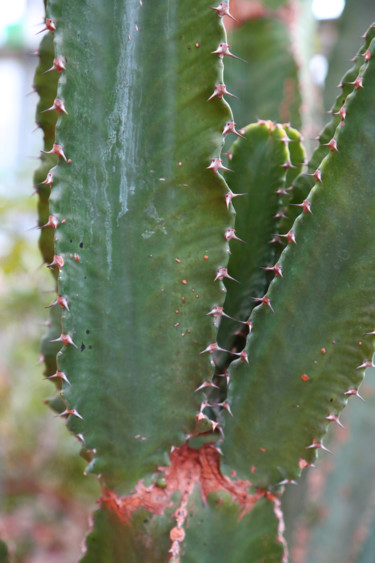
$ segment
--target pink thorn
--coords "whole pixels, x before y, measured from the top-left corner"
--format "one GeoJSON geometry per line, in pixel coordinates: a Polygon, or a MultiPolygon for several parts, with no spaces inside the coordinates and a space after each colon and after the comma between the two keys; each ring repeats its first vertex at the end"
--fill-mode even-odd
{"type": "Polygon", "coordinates": [[[373,367],[374,368],[375,366],[372,361],[365,360],[361,365],[356,368],[357,369],[361,369],[365,368],[365,369],[369,367],[373,367]]]}
{"type": "Polygon", "coordinates": [[[53,185],[53,176],[51,172],[48,172],[45,180],[38,185],[48,185],[50,188],[51,189],[53,185]]]}
{"type": "Polygon", "coordinates": [[[231,228],[229,228],[225,231],[224,236],[225,240],[229,241],[234,239],[245,243],[245,241],[236,236],[235,231],[236,233],[235,229],[231,228]]]}
{"type": "Polygon", "coordinates": [[[56,98],[55,99],[52,106],[42,111],[41,113],[44,113],[50,111],[56,110],[60,115],[64,112],[67,116],[68,114],[68,112],[66,110],[63,99],[56,98]]]}
{"type": "Polygon", "coordinates": [[[82,416],[80,415],[76,409],[68,409],[68,408],[57,416],[61,416],[70,415],[75,416],[81,419],[82,420],[84,420],[82,416]]]}
{"type": "Polygon", "coordinates": [[[245,138],[242,134],[237,131],[235,127],[236,127],[236,123],[233,121],[228,121],[225,125],[222,134],[224,136],[230,133],[232,133],[242,138],[245,138]]]}
{"type": "Polygon", "coordinates": [[[64,264],[64,259],[63,257],[58,255],[54,255],[53,261],[47,266],[50,268],[54,267],[52,266],[57,266],[60,272],[64,264]]]}
{"type": "Polygon", "coordinates": [[[249,361],[247,352],[244,349],[242,352],[234,354],[238,356],[240,361],[247,362],[245,363],[249,364],[249,361]]]}
{"type": "Polygon", "coordinates": [[[288,160],[283,164],[280,166],[286,170],[290,169],[291,168],[295,168],[297,167],[293,165],[290,160],[288,160]]]}
{"type": "Polygon", "coordinates": [[[223,59],[224,56],[229,56],[231,57],[242,61],[245,62],[244,60],[236,56],[230,52],[230,46],[226,43],[222,42],[221,44],[220,42],[218,48],[214,51],[210,53],[213,54],[217,54],[220,59],[223,59]]]}
{"type": "Polygon", "coordinates": [[[226,86],[224,83],[217,83],[219,84],[215,84],[214,91],[212,95],[206,100],[209,101],[216,96],[220,99],[224,96],[222,95],[227,95],[239,99],[234,95],[227,91],[226,86]]]}
{"type": "Polygon", "coordinates": [[[361,55],[364,59],[366,63],[367,62],[369,61],[371,57],[371,53],[370,50],[366,50],[364,53],[359,55],[360,57],[361,55]]]}
{"type": "Polygon", "coordinates": [[[46,379],[49,379],[58,378],[64,381],[68,384],[71,385],[65,373],[58,370],[57,369],[56,373],[50,376],[46,377],[46,379]]]}
{"type": "Polygon", "coordinates": [[[231,319],[231,317],[225,313],[224,312],[223,308],[224,307],[214,306],[209,313],[206,314],[207,316],[210,315],[214,316],[216,320],[220,319],[223,316],[231,319]]]}
{"type": "Polygon", "coordinates": [[[39,34],[47,30],[52,32],[53,34],[56,29],[56,26],[52,19],[48,18],[46,18],[45,21],[45,27],[36,34],[39,34]]]}
{"type": "Polygon", "coordinates": [[[58,219],[55,216],[51,215],[50,215],[47,223],[44,225],[40,227],[42,229],[47,227],[51,227],[56,230],[57,227],[59,223],[58,219]]]}
{"type": "Polygon", "coordinates": [[[56,58],[53,60],[53,64],[52,67],[45,71],[44,72],[43,74],[56,70],[59,74],[63,71],[66,70],[65,63],[65,59],[61,58],[56,58]]]}
{"type": "Polygon", "coordinates": [[[306,447],[305,449],[321,449],[327,452],[332,454],[332,452],[327,448],[322,444],[324,443],[314,440],[313,440],[312,444],[306,447]]]}
{"type": "Polygon", "coordinates": [[[331,151],[335,151],[338,152],[337,143],[337,142],[333,137],[328,143],[321,145],[323,146],[327,146],[329,147],[331,151]]]}
{"type": "Polygon", "coordinates": [[[273,266],[270,266],[262,268],[264,270],[270,271],[274,271],[276,276],[283,277],[282,270],[282,268],[278,263],[273,266]]]}
{"type": "Polygon", "coordinates": [[[335,422],[341,427],[344,428],[343,424],[342,424],[337,415],[331,414],[327,416],[326,419],[330,422],[334,421],[335,422]]]}
{"type": "Polygon", "coordinates": [[[221,402],[223,403],[218,403],[218,406],[220,406],[228,411],[231,416],[233,417],[233,413],[232,412],[229,403],[226,401],[221,402]]]}
{"type": "Polygon", "coordinates": [[[205,381],[205,382],[195,389],[195,393],[196,392],[208,387],[213,388],[219,389],[219,387],[213,383],[211,382],[205,381]]]}
{"type": "Polygon", "coordinates": [[[271,310],[273,313],[274,311],[272,307],[270,299],[266,296],[265,296],[261,298],[253,298],[252,297],[253,301],[263,304],[262,305],[268,306],[271,310]]]}
{"type": "Polygon", "coordinates": [[[307,176],[311,176],[314,177],[317,182],[321,182],[321,171],[318,169],[314,171],[315,172],[311,174],[307,174],[307,176]]]}
{"type": "Polygon", "coordinates": [[[59,338],[52,340],[49,341],[52,342],[62,342],[64,346],[66,346],[71,345],[77,349],[78,349],[78,346],[76,346],[72,339],[70,335],[62,333],[59,338]]]}
{"type": "Polygon", "coordinates": [[[280,219],[280,218],[284,218],[286,219],[287,217],[284,212],[285,211],[280,211],[276,213],[273,218],[280,219]]]}
{"type": "Polygon", "coordinates": [[[341,118],[341,120],[345,120],[346,116],[346,109],[344,104],[337,113],[336,111],[334,114],[335,115],[339,115],[341,118]]]}
{"type": "Polygon", "coordinates": [[[228,351],[222,348],[216,343],[211,343],[213,344],[209,344],[202,352],[200,352],[201,354],[206,353],[206,352],[211,354],[217,351],[219,351],[228,352],[228,351]]]}
{"type": "Polygon", "coordinates": [[[59,304],[60,306],[70,312],[67,299],[68,298],[64,297],[57,296],[57,299],[52,303],[48,306],[45,308],[49,308],[59,304]]]}
{"type": "Polygon", "coordinates": [[[359,393],[358,389],[354,388],[349,390],[343,394],[349,396],[355,396],[364,401],[364,399],[359,393]]]}
{"type": "Polygon", "coordinates": [[[310,212],[308,213],[312,214],[311,208],[311,204],[309,200],[304,200],[302,203],[298,204],[289,204],[293,206],[301,207],[303,211],[303,213],[310,212]]]}
{"type": "Polygon", "coordinates": [[[233,171],[223,165],[221,159],[216,157],[212,159],[210,165],[206,168],[208,169],[212,169],[216,174],[221,169],[233,172],[233,171]]]}
{"type": "Polygon", "coordinates": [[[296,242],[295,235],[294,231],[290,230],[289,232],[285,234],[280,234],[275,236],[283,237],[288,239],[288,243],[292,243],[297,244],[296,242]]]}
{"type": "Polygon", "coordinates": [[[349,84],[355,85],[354,86],[354,89],[357,90],[361,88],[364,88],[363,83],[363,78],[359,76],[354,80],[356,81],[347,84],[349,84]]]}
{"type": "Polygon", "coordinates": [[[228,211],[233,198],[240,196],[243,196],[248,194],[242,193],[238,193],[240,194],[233,193],[229,188],[229,190],[225,195],[225,201],[228,211]]]}
{"type": "Polygon", "coordinates": [[[280,187],[275,193],[281,196],[283,195],[287,195],[288,192],[287,191],[284,187],[280,187]]]}
{"type": "Polygon", "coordinates": [[[71,159],[68,160],[65,155],[63,150],[62,146],[57,144],[53,144],[53,146],[51,150],[49,151],[42,151],[44,150],[40,151],[45,154],[56,154],[59,158],[63,158],[63,159],[67,164],[71,164],[71,159]]]}
{"type": "Polygon", "coordinates": [[[238,280],[235,279],[228,274],[228,272],[227,268],[219,268],[217,271],[216,277],[215,277],[214,281],[222,280],[225,278],[227,278],[239,283],[238,280]]]}
{"type": "Polygon", "coordinates": [[[215,10],[220,18],[227,16],[233,20],[237,22],[239,21],[234,17],[232,15],[229,10],[229,4],[226,2],[222,2],[216,7],[209,7],[213,10],[215,10]]]}

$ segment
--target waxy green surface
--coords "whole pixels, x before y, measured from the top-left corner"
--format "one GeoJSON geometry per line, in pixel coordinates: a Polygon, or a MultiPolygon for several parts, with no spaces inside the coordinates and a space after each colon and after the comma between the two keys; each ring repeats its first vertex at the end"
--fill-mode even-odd
{"type": "Polygon", "coordinates": [[[262,306],[253,311],[254,328],[247,347],[250,365],[233,370],[230,391],[230,401],[234,417],[227,417],[223,448],[226,464],[236,468],[241,476],[249,474],[251,466],[256,467],[251,479],[259,486],[270,486],[285,479],[295,479],[299,474],[299,459],[314,460],[316,448],[308,448],[315,440],[320,442],[328,424],[326,416],[338,414],[347,402],[346,391],[359,387],[365,370],[357,368],[366,360],[371,360],[373,353],[372,337],[365,334],[374,330],[375,310],[373,291],[375,287],[373,229],[375,214],[375,168],[373,155],[375,147],[375,109],[374,96],[375,86],[374,57],[375,41],[370,46],[371,60],[360,69],[364,87],[353,91],[346,101],[347,115],[344,126],[337,129],[335,136],[339,152],[332,151],[321,165],[322,181],[315,186],[309,196],[312,213],[299,218],[293,228],[297,244],[290,244],[281,257],[284,278],[272,281],[268,294],[275,312],[262,306]],[[308,375],[308,380],[304,381],[301,375],[308,375]]]}
{"type": "Polygon", "coordinates": [[[208,355],[200,352],[215,340],[215,326],[207,313],[224,298],[220,281],[213,282],[218,268],[226,265],[227,255],[224,231],[233,222],[224,202],[226,187],[222,178],[207,166],[220,154],[223,126],[232,117],[228,105],[216,97],[207,101],[222,78],[223,63],[213,52],[226,37],[221,21],[206,0],[192,3],[163,2],[156,5],[135,0],[124,3],[93,1],[81,4],[71,0],[62,3],[52,0],[49,13],[56,23],[55,37],[57,56],[66,58],[66,69],[59,83],[59,94],[69,114],[58,121],[57,140],[72,163],[60,162],[54,171],[53,212],[63,223],[56,233],[56,252],[66,260],[59,277],[59,294],[67,298],[71,312],[63,311],[63,332],[70,335],[78,349],[68,345],[57,360],[72,384],[63,390],[69,409],[76,409],[84,420],[70,416],[69,429],[84,435],[86,448],[98,452],[89,469],[102,474],[105,482],[123,493],[159,465],[167,463],[170,446],[181,444],[194,429],[202,395],[193,391],[212,375],[208,355]]]}

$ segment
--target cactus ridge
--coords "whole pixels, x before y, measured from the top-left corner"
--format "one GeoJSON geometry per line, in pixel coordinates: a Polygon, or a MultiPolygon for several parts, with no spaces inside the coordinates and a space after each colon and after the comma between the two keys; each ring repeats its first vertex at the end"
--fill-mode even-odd
{"type": "Polygon", "coordinates": [[[225,428],[226,439],[222,446],[225,457],[245,474],[252,463],[257,468],[253,478],[259,486],[270,487],[283,479],[295,479],[300,473],[299,458],[311,463],[319,449],[324,449],[322,439],[328,427],[330,415],[337,416],[351,395],[357,395],[367,362],[373,356],[373,344],[369,338],[363,340],[363,334],[370,332],[375,318],[371,295],[374,280],[371,268],[371,234],[373,169],[370,157],[374,142],[371,126],[373,111],[372,93],[375,44],[373,40],[369,47],[371,58],[361,66],[359,76],[364,87],[354,88],[346,99],[347,115],[344,126],[337,125],[335,136],[339,151],[329,151],[320,166],[321,176],[313,188],[309,197],[312,213],[302,213],[293,226],[297,243],[285,249],[279,261],[284,273],[283,279],[275,278],[272,282],[268,294],[273,304],[274,314],[259,307],[254,310],[251,319],[255,328],[246,347],[251,367],[240,365],[232,374],[229,398],[234,417],[227,417],[225,428]],[[367,281],[349,296],[344,288],[352,287],[358,274],[367,281]],[[286,306],[293,282],[299,284],[299,294],[286,306]],[[353,226],[348,235],[341,233],[340,224],[350,222],[353,226]],[[366,138],[365,148],[359,154],[355,148],[364,134],[366,138]],[[280,354],[281,346],[276,345],[282,334],[289,344],[280,354]],[[279,355],[274,357],[268,343],[273,342],[279,355]],[[260,342],[258,334],[267,334],[269,341],[260,342]],[[273,417],[271,405],[277,402],[279,407],[273,417]],[[339,308],[343,317],[338,323],[335,313],[339,308]],[[301,338],[308,343],[300,353],[301,338]],[[351,163],[352,172],[348,173],[346,162],[351,163]],[[236,450],[242,442],[240,459],[236,450]],[[346,256],[351,256],[350,265],[346,260],[346,256]],[[356,247],[362,244],[360,253],[356,247]],[[363,221],[365,214],[370,220],[363,221]],[[271,415],[265,419],[264,412],[271,415]],[[248,448],[242,446],[247,440],[248,448]],[[311,295],[310,286],[315,288],[311,295]]]}

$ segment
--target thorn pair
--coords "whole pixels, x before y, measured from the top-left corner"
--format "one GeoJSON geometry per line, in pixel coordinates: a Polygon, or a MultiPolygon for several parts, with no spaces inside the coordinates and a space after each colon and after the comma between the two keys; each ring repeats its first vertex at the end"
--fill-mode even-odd
{"type": "Polygon", "coordinates": [[[42,150],[41,152],[44,154],[48,155],[51,154],[56,154],[59,158],[63,158],[63,159],[67,164],[71,164],[71,159],[67,159],[64,153],[63,148],[61,145],[57,144],[53,144],[53,146],[51,150],[50,151],[46,151],[42,150]]]}
{"type": "Polygon", "coordinates": [[[235,56],[230,50],[230,45],[226,43],[222,42],[220,42],[218,48],[214,51],[210,53],[213,54],[217,54],[220,59],[224,59],[224,56],[229,56],[236,59],[246,62],[247,61],[245,61],[239,57],[235,56]]]}
{"type": "Polygon", "coordinates": [[[212,159],[210,165],[206,168],[213,170],[214,173],[218,173],[218,172],[220,169],[228,171],[233,172],[232,170],[224,166],[221,159],[216,157],[212,159]]]}
{"type": "Polygon", "coordinates": [[[49,341],[52,342],[62,342],[64,346],[72,345],[74,348],[78,349],[78,347],[73,341],[70,335],[62,333],[57,339],[51,340],[49,341]]]}
{"type": "Polygon", "coordinates": [[[225,17],[223,16],[227,16],[230,18],[234,21],[238,22],[238,20],[230,13],[229,8],[229,3],[225,2],[221,2],[217,7],[211,7],[209,8],[217,12],[217,15],[221,18],[225,17]]]}

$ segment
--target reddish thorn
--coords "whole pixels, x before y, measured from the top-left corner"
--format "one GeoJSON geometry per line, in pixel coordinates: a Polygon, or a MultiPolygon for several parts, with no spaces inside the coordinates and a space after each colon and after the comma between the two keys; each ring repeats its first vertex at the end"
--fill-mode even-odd
{"type": "Polygon", "coordinates": [[[53,64],[52,67],[45,71],[44,72],[43,74],[45,74],[54,70],[58,70],[56,71],[60,74],[62,71],[66,70],[65,63],[65,59],[61,58],[56,58],[53,60],[53,64]]]}
{"type": "Polygon", "coordinates": [[[224,236],[225,240],[229,241],[233,239],[245,243],[245,241],[236,236],[235,231],[236,233],[235,229],[231,228],[229,228],[225,231],[224,236]]]}
{"type": "Polygon", "coordinates": [[[39,34],[47,30],[47,31],[51,31],[53,34],[56,29],[56,26],[52,19],[48,18],[46,18],[45,21],[45,27],[36,34],[39,34]]]}
{"type": "Polygon", "coordinates": [[[49,379],[58,378],[64,381],[68,384],[71,385],[65,373],[58,370],[57,369],[56,373],[50,376],[46,377],[46,379],[49,379]]]}
{"type": "Polygon", "coordinates": [[[63,158],[63,159],[67,164],[71,164],[71,159],[68,160],[65,155],[63,150],[62,146],[57,144],[53,144],[53,146],[51,150],[49,151],[42,151],[44,150],[40,151],[45,154],[56,154],[59,158],[63,158]]]}
{"type": "Polygon", "coordinates": [[[215,306],[214,306],[209,313],[206,314],[206,317],[207,316],[211,315],[215,317],[216,320],[224,316],[228,318],[232,318],[225,313],[224,312],[223,307],[215,306]]]}
{"type": "Polygon", "coordinates": [[[361,55],[364,59],[366,63],[367,62],[369,61],[371,57],[371,53],[370,50],[367,49],[364,53],[359,55],[360,57],[361,55]]]}
{"type": "Polygon", "coordinates": [[[82,420],[84,420],[82,416],[80,415],[76,409],[68,409],[67,407],[67,409],[58,415],[59,416],[72,415],[77,417],[81,419],[82,420]]]}
{"type": "Polygon", "coordinates": [[[249,361],[247,352],[244,349],[243,351],[239,353],[235,353],[234,355],[238,356],[240,361],[247,362],[245,363],[249,364],[249,361]]]}
{"type": "Polygon", "coordinates": [[[286,145],[287,145],[291,142],[293,141],[285,134],[282,138],[276,140],[282,142],[286,145]]]}
{"type": "Polygon", "coordinates": [[[274,311],[272,307],[270,299],[266,296],[265,296],[261,298],[252,298],[252,300],[266,306],[268,306],[271,310],[273,313],[274,311]]]}
{"type": "Polygon", "coordinates": [[[354,82],[348,83],[354,85],[354,89],[357,90],[361,88],[364,88],[363,83],[363,78],[360,76],[358,76],[355,80],[354,82]]]}
{"type": "Polygon", "coordinates": [[[53,261],[47,266],[50,268],[54,268],[52,267],[57,266],[60,272],[64,264],[64,259],[63,257],[58,255],[54,255],[53,261]]]}
{"type": "Polygon", "coordinates": [[[283,195],[287,195],[287,191],[284,187],[280,187],[275,193],[281,196],[283,195]]]}
{"type": "Polygon", "coordinates": [[[342,424],[337,415],[331,414],[327,416],[326,419],[330,422],[334,421],[335,422],[341,427],[344,428],[343,424],[342,424]]]}
{"type": "Polygon", "coordinates": [[[290,160],[287,160],[284,164],[280,165],[280,166],[286,170],[287,170],[291,168],[295,168],[297,167],[293,165],[290,160]]]}
{"type": "Polygon", "coordinates": [[[231,416],[233,417],[233,413],[232,412],[229,403],[226,401],[221,402],[223,403],[218,403],[218,406],[220,406],[228,411],[231,416]]]}
{"type": "Polygon", "coordinates": [[[229,209],[229,207],[233,198],[246,195],[248,194],[244,193],[238,193],[240,194],[233,193],[229,188],[229,190],[225,195],[225,201],[228,211],[229,209]]]}
{"type": "Polygon", "coordinates": [[[365,360],[361,365],[356,368],[357,369],[361,369],[365,368],[365,369],[369,367],[375,367],[375,366],[372,361],[365,360]]]}
{"type": "Polygon", "coordinates": [[[337,141],[333,138],[327,143],[321,145],[323,146],[327,146],[329,147],[331,151],[335,151],[338,152],[337,143],[337,141]]]}
{"type": "Polygon", "coordinates": [[[217,271],[216,277],[215,277],[214,281],[222,280],[225,278],[227,278],[239,283],[238,280],[235,279],[228,274],[228,272],[227,268],[219,268],[217,271]]]}
{"type": "Polygon", "coordinates": [[[213,94],[206,100],[208,101],[215,97],[216,96],[220,99],[224,96],[222,95],[227,95],[239,99],[234,95],[227,91],[226,86],[224,83],[219,83],[215,85],[213,94]]]}
{"type": "Polygon", "coordinates": [[[283,277],[282,271],[282,267],[277,263],[273,266],[270,266],[262,268],[264,270],[270,271],[274,271],[275,275],[281,277],[283,277]]]}
{"type": "Polygon", "coordinates": [[[274,243],[281,244],[282,240],[281,242],[280,235],[275,235],[269,242],[270,244],[274,243]]]}
{"type": "Polygon", "coordinates": [[[238,57],[231,53],[230,49],[230,45],[226,44],[228,43],[220,42],[218,48],[214,51],[210,53],[213,54],[217,54],[220,59],[223,59],[224,56],[229,56],[236,59],[246,62],[242,59],[238,57]]]}
{"type": "Polygon", "coordinates": [[[307,174],[307,176],[311,176],[314,177],[317,182],[321,182],[321,171],[318,169],[314,171],[315,172],[311,174],[307,174]]]}
{"type": "Polygon", "coordinates": [[[48,185],[50,188],[51,189],[53,185],[53,176],[51,172],[48,172],[45,180],[38,185],[48,185]]]}
{"type": "Polygon", "coordinates": [[[195,389],[195,392],[199,391],[205,388],[210,387],[214,388],[219,389],[219,387],[213,383],[211,382],[205,381],[205,382],[195,389]]]}
{"type": "Polygon", "coordinates": [[[224,136],[230,133],[232,133],[242,138],[245,138],[242,134],[237,131],[235,127],[236,127],[236,123],[233,121],[228,121],[225,125],[222,134],[224,136]]]}
{"type": "Polygon", "coordinates": [[[62,333],[59,338],[52,340],[49,341],[52,342],[62,342],[64,346],[66,346],[71,345],[77,349],[79,348],[74,344],[74,343],[70,335],[62,333]]]}
{"type": "Polygon", "coordinates": [[[308,212],[312,214],[311,208],[311,204],[309,200],[304,200],[302,203],[298,204],[291,204],[289,205],[301,207],[304,213],[308,212]]]}
{"type": "Polygon", "coordinates": [[[349,389],[348,391],[344,393],[344,395],[351,396],[355,396],[364,401],[364,399],[359,393],[358,389],[354,388],[353,389],[349,389]]]}
{"type": "Polygon", "coordinates": [[[55,216],[51,215],[50,215],[47,223],[44,225],[40,227],[42,229],[47,227],[51,227],[56,230],[57,227],[59,223],[58,219],[55,216]]]}
{"type": "Polygon", "coordinates": [[[314,440],[313,440],[312,444],[306,447],[305,449],[321,449],[327,452],[332,454],[332,453],[329,449],[324,446],[322,442],[314,440]]]}
{"type": "Polygon", "coordinates": [[[297,244],[296,242],[295,235],[294,231],[290,230],[288,233],[284,234],[274,235],[276,236],[286,238],[288,239],[288,243],[292,243],[297,244]]]}
{"type": "Polygon", "coordinates": [[[70,312],[69,306],[68,305],[68,301],[66,297],[61,296],[57,296],[57,299],[52,303],[48,306],[45,308],[49,308],[52,307],[56,305],[60,305],[63,308],[70,312]]]}
{"type": "Polygon", "coordinates": [[[233,172],[233,171],[223,165],[221,159],[216,157],[212,159],[210,165],[206,168],[208,169],[212,169],[216,174],[221,169],[233,172]]]}
{"type": "Polygon", "coordinates": [[[67,114],[68,116],[68,112],[66,110],[63,99],[55,98],[55,99],[52,106],[46,109],[41,112],[42,113],[55,110],[61,115],[63,113],[67,114]]]}
{"type": "Polygon", "coordinates": [[[181,262],[181,260],[177,258],[175,260],[179,265],[181,262]]]}
{"type": "Polygon", "coordinates": [[[339,115],[341,118],[341,120],[345,120],[346,116],[346,110],[345,105],[343,105],[338,112],[334,112],[333,116],[334,115],[339,115]]]}
{"type": "Polygon", "coordinates": [[[222,348],[216,343],[211,343],[213,344],[209,344],[202,352],[200,352],[201,354],[206,353],[206,352],[211,354],[217,351],[229,352],[229,351],[222,348]]]}
{"type": "Polygon", "coordinates": [[[233,20],[237,22],[239,21],[234,17],[232,15],[229,10],[229,4],[226,2],[222,2],[216,7],[210,7],[210,9],[215,10],[220,18],[227,16],[233,20]]]}

